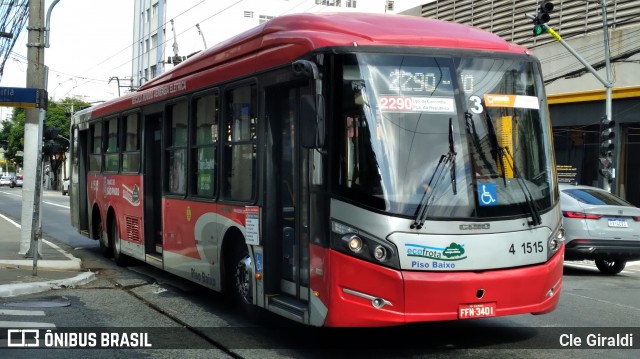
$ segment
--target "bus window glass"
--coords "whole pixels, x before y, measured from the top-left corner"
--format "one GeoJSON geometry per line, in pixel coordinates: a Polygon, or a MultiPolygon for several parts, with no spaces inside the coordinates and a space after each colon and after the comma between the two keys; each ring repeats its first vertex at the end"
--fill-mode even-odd
{"type": "Polygon", "coordinates": [[[128,115],[125,119],[123,131],[125,136],[122,158],[123,165],[122,166],[124,172],[128,172],[137,173],[140,165],[140,147],[139,124],[138,113],[128,115]]]}
{"type": "Polygon", "coordinates": [[[187,137],[188,108],[186,102],[182,102],[169,106],[168,117],[168,130],[169,134],[167,140],[167,156],[169,172],[168,173],[169,177],[167,182],[169,187],[168,191],[173,194],[185,194],[186,190],[186,169],[187,137]]]}
{"type": "Polygon", "coordinates": [[[257,98],[255,85],[250,85],[228,91],[226,95],[227,110],[225,142],[223,156],[224,198],[233,200],[246,201],[253,199],[254,182],[256,159],[256,139],[255,134],[257,122],[256,115],[257,98]]]}
{"type": "Polygon", "coordinates": [[[195,186],[195,196],[213,197],[216,189],[216,171],[215,173],[217,159],[216,154],[218,135],[218,127],[219,99],[217,95],[208,95],[196,100],[194,106],[196,119],[195,122],[195,144],[192,149],[192,156],[194,163],[193,167],[196,172],[194,176],[191,176],[195,186]]]}
{"type": "Polygon", "coordinates": [[[412,217],[420,206],[427,206],[427,218],[465,218],[511,216],[529,213],[528,192],[538,209],[547,209],[551,204],[552,163],[551,146],[546,140],[549,129],[542,125],[545,114],[539,104],[542,88],[533,80],[538,74],[534,63],[506,57],[445,57],[368,54],[342,56],[342,91],[336,98],[340,109],[333,130],[336,148],[336,191],[368,207],[412,217]],[[441,163],[443,158],[454,154],[454,160],[441,163]]]}
{"type": "Polygon", "coordinates": [[[119,167],[119,163],[118,132],[118,118],[112,118],[105,122],[106,126],[107,134],[107,147],[105,155],[105,171],[117,172],[119,167]]]}
{"type": "Polygon", "coordinates": [[[92,145],[91,143],[92,152],[89,158],[89,171],[101,171],[102,147],[102,123],[96,123],[91,125],[90,129],[91,133],[91,137],[92,145]]]}

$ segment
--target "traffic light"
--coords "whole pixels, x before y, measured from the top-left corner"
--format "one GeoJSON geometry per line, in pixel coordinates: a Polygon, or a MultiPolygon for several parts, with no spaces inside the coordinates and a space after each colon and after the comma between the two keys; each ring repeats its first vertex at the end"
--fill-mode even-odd
{"type": "Polygon", "coordinates": [[[600,123],[600,157],[599,159],[602,166],[599,171],[602,176],[607,180],[609,184],[613,182],[613,151],[615,147],[612,141],[615,137],[614,127],[616,122],[607,118],[607,116],[603,116],[600,123]]]}
{"type": "Polygon", "coordinates": [[[604,115],[601,120],[600,127],[600,152],[602,156],[612,157],[611,156],[615,146],[612,141],[615,137],[614,127],[615,125],[615,121],[609,119],[604,115]]]}
{"type": "Polygon", "coordinates": [[[51,127],[45,125],[43,129],[43,140],[52,140],[58,137],[59,131],[57,128],[51,127]]]}
{"type": "Polygon", "coordinates": [[[534,25],[533,36],[537,36],[548,31],[548,28],[546,24],[550,19],[549,13],[553,11],[554,6],[552,2],[548,0],[543,0],[538,7],[538,11],[536,15],[533,19],[534,25]]]}
{"type": "Polygon", "coordinates": [[[43,128],[43,143],[42,150],[43,156],[52,156],[59,153],[64,152],[64,147],[54,141],[58,137],[59,133],[59,129],[51,127],[45,125],[43,128]]]}

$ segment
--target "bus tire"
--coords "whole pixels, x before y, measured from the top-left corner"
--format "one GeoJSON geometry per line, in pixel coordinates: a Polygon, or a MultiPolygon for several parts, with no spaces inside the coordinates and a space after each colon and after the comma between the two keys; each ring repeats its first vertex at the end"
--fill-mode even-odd
{"type": "Polygon", "coordinates": [[[108,244],[108,240],[104,235],[103,227],[101,219],[97,219],[96,224],[96,236],[99,243],[100,249],[103,256],[107,258],[112,258],[113,254],[108,244]]]}
{"type": "Polygon", "coordinates": [[[596,259],[595,263],[600,272],[607,275],[615,275],[619,273],[624,269],[626,265],[626,261],[620,260],[596,259]]]}
{"type": "Polygon", "coordinates": [[[252,261],[249,255],[246,245],[237,243],[232,250],[230,260],[227,268],[228,282],[234,304],[244,311],[248,311],[253,307],[252,276],[253,276],[252,261]]]}
{"type": "Polygon", "coordinates": [[[116,264],[119,266],[127,266],[127,256],[120,251],[120,240],[117,228],[117,223],[115,217],[111,222],[110,238],[109,245],[112,250],[112,255],[116,264]]]}

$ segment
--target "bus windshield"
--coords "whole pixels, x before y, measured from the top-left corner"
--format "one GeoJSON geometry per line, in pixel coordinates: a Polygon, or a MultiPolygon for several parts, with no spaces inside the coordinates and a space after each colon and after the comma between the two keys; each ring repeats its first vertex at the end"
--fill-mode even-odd
{"type": "Polygon", "coordinates": [[[338,194],[362,205],[402,216],[417,216],[420,211],[429,219],[459,218],[464,219],[499,217],[528,216],[548,209],[556,200],[550,127],[547,119],[542,80],[535,62],[525,57],[482,55],[451,57],[362,53],[338,55],[343,80],[336,101],[336,124],[333,133],[340,134],[333,142],[336,177],[333,185],[338,194]]]}

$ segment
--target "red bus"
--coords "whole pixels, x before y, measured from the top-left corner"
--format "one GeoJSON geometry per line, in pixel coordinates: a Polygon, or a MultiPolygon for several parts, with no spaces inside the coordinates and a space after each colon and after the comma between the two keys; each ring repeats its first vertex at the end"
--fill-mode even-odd
{"type": "Polygon", "coordinates": [[[120,265],[132,257],[212,289],[230,292],[241,306],[257,306],[299,322],[315,326],[384,326],[418,322],[549,312],[557,306],[561,287],[564,246],[550,122],[539,62],[527,49],[508,43],[492,34],[466,26],[416,17],[392,15],[322,13],[281,16],[197,54],[130,94],[76,113],[72,122],[71,216],[73,225],[83,234],[100,242],[100,247],[120,265]]]}

